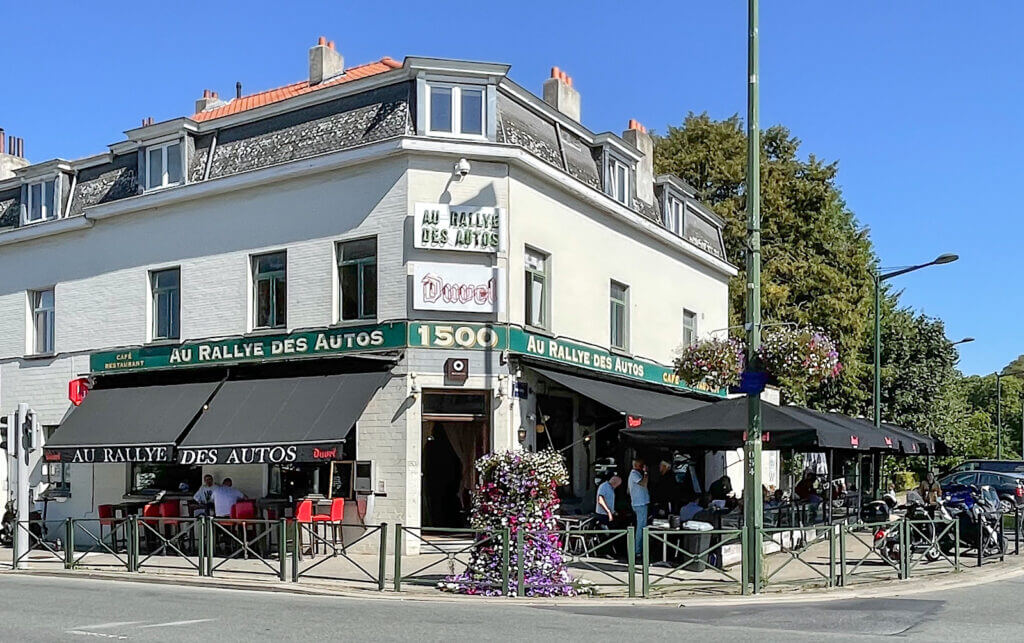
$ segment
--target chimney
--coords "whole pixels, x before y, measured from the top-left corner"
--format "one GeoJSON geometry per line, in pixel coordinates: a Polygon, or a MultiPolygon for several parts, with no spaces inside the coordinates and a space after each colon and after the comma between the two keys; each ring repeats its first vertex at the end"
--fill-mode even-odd
{"type": "Polygon", "coordinates": [[[572,85],[572,78],[557,67],[551,67],[551,77],[543,84],[543,100],[573,120],[580,122],[580,94],[572,85]]]}
{"type": "Polygon", "coordinates": [[[197,113],[213,109],[227,104],[227,102],[220,99],[217,92],[208,89],[204,89],[202,98],[195,101],[195,112],[197,113]]]}
{"type": "Polygon", "coordinates": [[[236,99],[240,99],[242,96],[242,84],[239,80],[236,83],[236,99]]]}
{"type": "Polygon", "coordinates": [[[643,158],[638,162],[636,170],[636,187],[635,191],[637,198],[651,205],[655,204],[654,185],[654,143],[645,126],[634,119],[630,119],[628,123],[628,129],[621,134],[623,139],[635,147],[643,154],[643,158]]]}
{"type": "Polygon", "coordinates": [[[324,36],[320,36],[317,44],[309,49],[309,85],[315,85],[340,75],[344,73],[344,57],[336,51],[334,41],[328,42],[324,36]]]}
{"type": "Polygon", "coordinates": [[[13,136],[9,136],[4,140],[4,130],[0,127],[0,180],[8,179],[14,176],[14,171],[30,164],[24,157],[24,143],[23,139],[13,136]]]}

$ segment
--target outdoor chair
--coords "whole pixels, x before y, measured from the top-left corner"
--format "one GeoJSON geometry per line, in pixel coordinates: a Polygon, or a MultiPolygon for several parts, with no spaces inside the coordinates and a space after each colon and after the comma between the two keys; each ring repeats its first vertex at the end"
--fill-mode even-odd
{"type": "MultiPolygon", "coordinates": [[[[170,539],[177,535],[181,531],[183,523],[181,512],[181,503],[177,500],[161,501],[158,506],[159,510],[159,514],[161,518],[159,531],[165,538],[170,539]]],[[[189,546],[194,550],[195,544],[194,530],[189,532],[189,546]]],[[[180,543],[177,548],[181,549],[180,543]]]]}
{"type": "Polygon", "coordinates": [[[126,550],[127,546],[127,535],[123,527],[120,531],[122,537],[118,537],[119,528],[125,525],[125,520],[116,518],[114,506],[110,504],[97,505],[97,513],[99,520],[99,539],[102,543],[104,535],[104,526],[108,529],[110,537],[111,549],[116,552],[119,551],[119,543],[123,543],[126,550]]]}
{"type": "Polygon", "coordinates": [[[332,544],[337,546],[339,538],[339,533],[341,533],[342,552],[344,552],[344,543],[342,525],[344,514],[344,498],[335,498],[331,500],[330,514],[317,514],[312,516],[312,520],[314,524],[325,523],[325,532],[324,537],[326,540],[326,527],[330,527],[332,531],[332,544]]]}
{"type": "MultiPolygon", "coordinates": [[[[300,560],[302,556],[302,543],[304,526],[313,525],[313,505],[312,500],[306,499],[300,501],[296,506],[294,521],[298,523],[297,528],[298,539],[294,546],[298,549],[300,560]]],[[[311,544],[311,554],[315,553],[316,539],[311,544]]]]}
{"type": "MultiPolygon", "coordinates": [[[[248,543],[248,538],[249,528],[253,527],[258,533],[260,525],[251,523],[245,521],[253,521],[257,519],[256,502],[249,500],[242,500],[232,506],[230,512],[230,519],[242,521],[233,525],[239,531],[242,542],[248,543]]],[[[243,556],[248,559],[248,546],[243,547],[243,556]]],[[[261,555],[264,548],[261,545],[261,555]]]]}

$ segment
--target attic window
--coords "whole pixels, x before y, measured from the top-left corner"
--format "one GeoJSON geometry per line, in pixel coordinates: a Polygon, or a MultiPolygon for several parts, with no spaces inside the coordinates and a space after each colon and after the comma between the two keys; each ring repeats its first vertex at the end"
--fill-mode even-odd
{"type": "Polygon", "coordinates": [[[450,136],[484,136],[485,110],[484,87],[430,82],[427,86],[426,96],[428,125],[427,133],[431,135],[450,136]]]}
{"type": "Polygon", "coordinates": [[[670,196],[667,200],[665,208],[664,219],[664,226],[679,236],[683,236],[684,215],[685,207],[683,201],[675,197],[670,196]]]}
{"type": "Polygon", "coordinates": [[[27,224],[56,219],[58,215],[58,209],[56,205],[56,178],[29,184],[26,189],[27,197],[23,223],[27,224]]]}
{"type": "Polygon", "coordinates": [[[146,189],[156,189],[182,183],[183,174],[182,170],[184,163],[181,143],[178,139],[164,144],[150,146],[146,148],[145,165],[146,189]]]}
{"type": "Polygon", "coordinates": [[[622,204],[628,206],[630,201],[630,170],[628,166],[617,158],[609,155],[607,159],[605,191],[611,197],[622,204]]]}

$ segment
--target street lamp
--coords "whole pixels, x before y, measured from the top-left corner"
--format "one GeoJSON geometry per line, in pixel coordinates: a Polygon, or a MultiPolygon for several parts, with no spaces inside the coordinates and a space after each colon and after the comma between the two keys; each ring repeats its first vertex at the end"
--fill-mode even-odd
{"type": "MultiPolygon", "coordinates": [[[[880,381],[881,377],[880,340],[881,325],[880,320],[880,297],[881,283],[886,280],[930,266],[950,263],[959,259],[958,255],[946,253],[939,256],[929,262],[900,269],[885,273],[876,270],[873,275],[874,287],[874,388],[873,402],[874,408],[874,423],[876,427],[880,427],[881,421],[880,381]]],[[[966,337],[964,341],[971,340],[966,337]]]]}
{"type": "Polygon", "coordinates": [[[958,341],[954,342],[951,343],[951,346],[954,346],[975,341],[975,338],[971,337],[966,337],[958,341]]]}
{"type": "MultiPolygon", "coordinates": [[[[1014,371],[1005,371],[996,373],[997,387],[997,460],[1002,460],[1002,436],[1001,413],[1001,378],[1005,376],[1022,375],[1024,371],[1020,370],[1014,371]]],[[[1022,420],[1022,440],[1024,440],[1024,420],[1022,420]]]]}

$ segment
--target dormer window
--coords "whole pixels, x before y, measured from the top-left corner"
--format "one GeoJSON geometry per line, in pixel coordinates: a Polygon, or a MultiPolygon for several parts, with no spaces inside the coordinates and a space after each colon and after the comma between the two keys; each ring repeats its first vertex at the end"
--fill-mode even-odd
{"type": "Polygon", "coordinates": [[[427,86],[426,96],[427,107],[426,111],[428,122],[427,131],[428,135],[453,136],[468,136],[483,137],[486,122],[484,93],[486,89],[482,86],[464,85],[429,82],[427,86]]]}
{"type": "Polygon", "coordinates": [[[149,146],[146,150],[146,166],[145,170],[146,182],[146,189],[150,190],[180,184],[183,178],[183,150],[180,139],[161,144],[149,146]]]}
{"type": "Polygon", "coordinates": [[[56,189],[57,183],[56,179],[52,179],[28,184],[26,192],[27,196],[24,223],[27,224],[54,219],[58,217],[58,210],[56,196],[56,189]]]}
{"type": "Polygon", "coordinates": [[[679,236],[683,236],[684,216],[685,206],[682,200],[674,197],[668,197],[664,215],[664,223],[665,227],[679,236]]]}
{"type": "Polygon", "coordinates": [[[621,204],[629,206],[630,201],[630,174],[629,167],[617,158],[608,155],[606,179],[606,193],[621,204]]]}

